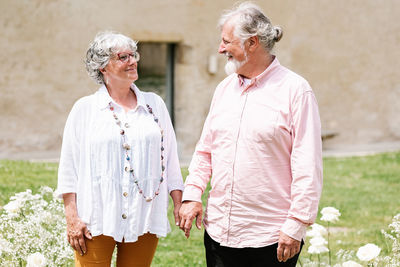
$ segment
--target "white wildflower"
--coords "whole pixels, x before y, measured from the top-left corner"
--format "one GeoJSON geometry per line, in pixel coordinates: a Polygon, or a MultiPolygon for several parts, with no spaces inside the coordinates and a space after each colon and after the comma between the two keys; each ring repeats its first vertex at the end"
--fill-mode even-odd
{"type": "Polygon", "coordinates": [[[355,255],[355,252],[353,251],[343,250],[345,249],[339,249],[336,254],[337,258],[340,259],[341,262],[349,261],[353,259],[355,255]]]}
{"type": "Polygon", "coordinates": [[[53,194],[54,192],[55,191],[51,188],[47,186],[43,186],[40,191],[42,195],[49,194],[53,194]]]}
{"type": "Polygon", "coordinates": [[[11,201],[3,207],[9,215],[13,216],[17,216],[20,212],[23,204],[19,199],[11,201]]]}
{"type": "Polygon", "coordinates": [[[310,245],[311,244],[308,249],[308,253],[313,254],[318,254],[322,253],[327,252],[329,251],[327,247],[325,246],[329,243],[321,236],[315,236],[317,237],[313,237],[310,241],[310,245]]]}
{"type": "Polygon", "coordinates": [[[69,266],[73,260],[73,251],[69,245],[66,237],[66,225],[63,204],[54,198],[48,187],[40,190],[40,194],[32,195],[31,189],[18,193],[11,197],[9,202],[0,214],[0,266],[29,266],[34,267],[44,266],[48,267],[69,266]],[[8,214],[15,214],[16,211],[18,216],[11,216],[8,214]]]}
{"type": "Polygon", "coordinates": [[[14,200],[18,200],[22,202],[24,202],[24,201],[33,199],[32,196],[33,198],[32,191],[29,189],[25,190],[27,191],[17,193],[9,199],[14,200]]]}
{"type": "Polygon", "coordinates": [[[51,212],[47,211],[43,211],[41,216],[40,219],[43,222],[47,222],[52,223],[56,222],[54,220],[54,217],[51,212]]]}
{"type": "Polygon", "coordinates": [[[27,259],[27,267],[44,267],[46,264],[46,258],[41,253],[37,252],[36,253],[29,255],[27,259]]]}
{"type": "Polygon", "coordinates": [[[310,245],[307,250],[309,254],[319,254],[324,253],[329,251],[327,247],[323,246],[319,246],[319,247],[311,245],[310,245]]]}
{"type": "Polygon", "coordinates": [[[310,244],[316,246],[328,245],[327,244],[327,243],[326,239],[321,236],[317,236],[315,237],[310,240],[310,244]]]}
{"type": "Polygon", "coordinates": [[[339,216],[342,214],[336,208],[332,207],[324,207],[321,211],[322,216],[321,219],[323,221],[331,222],[335,222],[339,220],[339,216]]]}
{"type": "Polygon", "coordinates": [[[306,234],[307,237],[312,237],[323,236],[327,234],[328,233],[325,227],[316,223],[315,222],[312,226],[311,224],[311,230],[307,231],[306,234]]]}
{"type": "Polygon", "coordinates": [[[380,253],[381,249],[377,246],[374,244],[368,243],[370,244],[366,244],[366,245],[359,248],[356,254],[358,258],[362,261],[370,261],[377,257],[380,253]]]}
{"type": "Polygon", "coordinates": [[[341,267],[361,267],[363,266],[358,263],[354,261],[350,260],[345,262],[343,262],[341,267]]]}
{"type": "Polygon", "coordinates": [[[10,247],[10,243],[8,241],[1,238],[0,239],[0,257],[3,253],[9,253],[11,252],[10,247]]]}

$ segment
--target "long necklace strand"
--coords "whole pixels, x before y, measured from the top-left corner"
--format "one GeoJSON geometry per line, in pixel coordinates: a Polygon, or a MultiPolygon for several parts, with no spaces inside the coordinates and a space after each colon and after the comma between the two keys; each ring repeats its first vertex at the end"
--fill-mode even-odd
{"type": "Polygon", "coordinates": [[[164,139],[163,134],[163,130],[158,119],[153,112],[151,107],[147,103],[146,106],[150,114],[152,114],[154,120],[160,128],[161,138],[161,161],[160,159],[161,165],[161,175],[157,189],[152,196],[145,196],[137,178],[135,175],[134,170],[132,164],[132,160],[130,154],[129,156],[129,151],[131,148],[127,141],[127,138],[125,133],[125,129],[131,127],[127,122],[123,125],[114,111],[114,108],[110,101],[109,108],[112,113],[116,123],[120,128],[120,134],[122,138],[122,147],[124,148],[126,164],[124,170],[127,172],[129,172],[133,179],[133,180],[137,187],[139,192],[147,202],[151,201],[159,194],[160,186],[164,179],[164,173],[165,169],[164,162],[164,150],[163,141],[164,139]]]}

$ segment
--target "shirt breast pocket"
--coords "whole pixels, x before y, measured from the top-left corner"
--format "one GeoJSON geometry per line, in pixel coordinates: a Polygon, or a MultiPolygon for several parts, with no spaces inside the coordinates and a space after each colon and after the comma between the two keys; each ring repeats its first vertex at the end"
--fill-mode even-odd
{"type": "Polygon", "coordinates": [[[267,143],[271,142],[275,138],[278,126],[278,117],[279,113],[268,106],[264,104],[260,103],[252,103],[252,105],[247,105],[243,112],[241,132],[241,137],[251,142],[262,143],[267,143]]]}

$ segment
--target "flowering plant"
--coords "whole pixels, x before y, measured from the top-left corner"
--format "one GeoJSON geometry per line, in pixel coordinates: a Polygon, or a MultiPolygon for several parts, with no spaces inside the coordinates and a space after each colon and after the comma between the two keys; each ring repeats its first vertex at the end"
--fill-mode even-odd
{"type": "Polygon", "coordinates": [[[382,229],[382,233],[392,246],[392,255],[391,257],[387,256],[383,257],[381,261],[384,265],[385,266],[400,266],[400,213],[393,217],[392,223],[389,226],[389,232],[383,231],[382,229]]]}
{"type": "Polygon", "coordinates": [[[358,263],[354,261],[350,260],[345,262],[340,266],[343,267],[361,267],[363,266],[358,263]]]}
{"type": "MultiPolygon", "coordinates": [[[[369,243],[359,248],[356,253],[353,251],[339,250],[337,254],[338,259],[340,258],[339,262],[332,266],[334,267],[350,267],[373,266],[397,267],[400,266],[400,214],[397,214],[389,226],[390,231],[381,231],[387,241],[387,244],[391,243],[392,251],[391,255],[387,256],[379,256],[381,249],[374,244],[369,243]],[[361,263],[352,260],[356,256],[361,263]]],[[[300,266],[331,266],[330,250],[329,245],[329,238],[330,232],[329,225],[331,222],[335,222],[339,221],[340,211],[332,207],[329,207],[321,209],[322,219],[328,223],[328,228],[318,224],[313,224],[305,235],[310,238],[310,245],[307,251],[310,255],[310,259],[304,259],[303,264],[299,259],[300,266]],[[321,262],[320,254],[324,253],[329,252],[329,263],[321,262]],[[318,255],[318,262],[313,261],[311,257],[314,254],[318,255]],[[324,240],[327,234],[328,240],[324,240]]]]}
{"type": "Polygon", "coordinates": [[[0,266],[26,266],[30,267],[49,266],[65,266],[70,264],[73,257],[73,252],[68,243],[66,237],[66,229],[63,206],[61,202],[53,196],[53,190],[48,187],[42,187],[39,194],[32,194],[31,190],[27,190],[16,194],[10,198],[10,202],[4,206],[0,214],[0,266]]]}
{"type": "Polygon", "coordinates": [[[339,216],[342,214],[336,208],[332,207],[326,207],[321,210],[322,217],[321,218],[322,221],[332,222],[336,222],[339,220],[339,216]]]}
{"type": "Polygon", "coordinates": [[[356,255],[361,261],[365,261],[367,262],[372,260],[378,256],[381,250],[379,247],[374,244],[369,243],[359,248],[356,255]]]}
{"type": "Polygon", "coordinates": [[[317,237],[313,237],[310,241],[310,245],[311,244],[308,249],[308,253],[311,254],[320,254],[329,251],[327,247],[325,246],[329,243],[321,236],[315,236],[317,237]]]}

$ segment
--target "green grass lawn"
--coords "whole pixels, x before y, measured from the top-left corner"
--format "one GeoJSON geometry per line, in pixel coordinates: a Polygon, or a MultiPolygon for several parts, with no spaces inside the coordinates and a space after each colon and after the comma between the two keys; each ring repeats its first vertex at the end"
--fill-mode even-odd
{"type": "MultiPolygon", "coordinates": [[[[370,156],[346,158],[324,158],[324,187],[320,205],[320,209],[327,206],[332,206],[340,210],[341,214],[340,221],[332,225],[331,244],[332,255],[340,249],[356,250],[361,246],[367,243],[374,243],[382,248],[382,254],[389,254],[384,238],[379,231],[387,228],[391,221],[393,216],[400,212],[400,152],[394,152],[370,156]]],[[[47,185],[54,188],[56,184],[57,163],[32,163],[21,161],[2,161],[0,163],[0,206],[4,205],[13,194],[31,188],[34,193],[41,185],[47,185]]],[[[170,219],[172,231],[167,237],[160,240],[152,266],[205,266],[204,250],[202,242],[203,232],[193,228],[191,236],[187,241],[180,229],[174,227],[172,213],[170,211],[170,219]]],[[[301,258],[308,258],[306,245],[303,249],[301,258]]],[[[187,170],[183,169],[184,178],[187,174],[187,170]]],[[[318,219],[318,223],[327,226],[318,219]]]]}
{"type": "Polygon", "coordinates": [[[57,182],[57,174],[58,164],[54,163],[33,163],[25,161],[20,161],[0,160],[0,207],[6,204],[11,196],[18,192],[24,191],[29,188],[35,193],[42,186],[46,185],[55,189],[57,182]]]}

